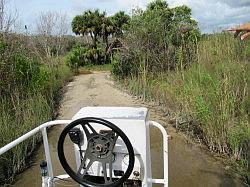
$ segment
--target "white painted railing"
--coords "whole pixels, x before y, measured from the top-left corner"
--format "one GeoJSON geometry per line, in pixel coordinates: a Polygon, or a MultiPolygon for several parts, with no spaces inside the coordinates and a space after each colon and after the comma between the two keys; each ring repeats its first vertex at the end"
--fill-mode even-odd
{"type": "Polygon", "coordinates": [[[163,140],[163,165],[164,173],[163,178],[165,179],[150,179],[151,182],[157,184],[164,184],[164,187],[168,187],[168,181],[169,183],[168,176],[168,138],[170,137],[167,133],[165,128],[160,124],[157,122],[153,121],[149,121],[149,125],[151,125],[158,128],[161,131],[163,140]]]}

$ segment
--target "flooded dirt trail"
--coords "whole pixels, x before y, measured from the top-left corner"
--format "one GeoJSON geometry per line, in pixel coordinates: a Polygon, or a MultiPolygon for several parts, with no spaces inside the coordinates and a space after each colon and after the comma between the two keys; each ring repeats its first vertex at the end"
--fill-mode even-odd
{"type": "MultiPolygon", "coordinates": [[[[176,133],[172,128],[167,126],[166,121],[160,119],[161,117],[153,108],[150,112],[150,119],[159,121],[166,126],[169,133],[173,138],[169,143],[169,181],[170,187],[240,187],[244,185],[228,176],[225,171],[223,165],[218,162],[195,145],[188,144],[183,135],[176,133]]],[[[79,111],[80,108],[87,106],[146,106],[131,96],[115,88],[114,83],[109,77],[109,73],[105,72],[94,72],[96,73],[85,75],[80,75],[75,77],[73,82],[69,83],[63,100],[61,104],[60,115],[59,119],[71,119],[75,113],[79,111]]],[[[43,145],[39,149],[35,159],[35,164],[19,176],[15,186],[26,187],[41,187],[41,180],[39,164],[44,158],[43,145]]],[[[162,176],[162,149],[160,133],[155,129],[151,129],[151,146],[153,161],[152,166],[153,172],[153,176],[158,178],[162,176]]],[[[54,175],[59,175],[65,173],[61,166],[57,157],[57,141],[63,127],[57,127],[52,129],[49,135],[49,139],[52,159],[53,163],[54,175]]],[[[74,160],[74,155],[71,148],[69,146],[67,154],[74,160]]],[[[78,185],[70,184],[71,185],[77,186],[78,185]]],[[[70,186],[68,184],[64,186],[70,186]]]]}

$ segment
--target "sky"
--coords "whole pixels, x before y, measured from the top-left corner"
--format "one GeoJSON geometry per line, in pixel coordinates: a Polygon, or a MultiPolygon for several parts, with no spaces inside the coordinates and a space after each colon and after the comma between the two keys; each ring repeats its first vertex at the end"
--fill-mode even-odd
{"type": "MultiPolygon", "coordinates": [[[[85,10],[90,9],[99,9],[107,12],[108,15],[111,15],[118,11],[123,10],[130,14],[131,14],[131,9],[135,7],[139,7],[144,9],[151,0],[6,0],[9,1],[10,8],[18,11],[19,15],[22,25],[27,25],[30,30],[34,27],[35,23],[40,12],[53,11],[61,12],[65,13],[66,12],[69,18],[69,24],[73,17],[80,14],[85,10]]],[[[192,8],[192,12],[193,18],[199,22],[199,26],[202,32],[209,33],[219,31],[237,25],[247,22],[250,22],[250,0],[168,0],[169,7],[173,7],[181,5],[186,5],[192,8]]]]}

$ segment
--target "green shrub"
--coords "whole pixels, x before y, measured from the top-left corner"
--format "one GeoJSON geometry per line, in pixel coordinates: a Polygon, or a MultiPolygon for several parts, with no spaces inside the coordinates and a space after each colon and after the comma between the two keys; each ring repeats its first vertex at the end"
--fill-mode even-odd
{"type": "Polygon", "coordinates": [[[134,75],[137,75],[139,66],[137,67],[134,61],[136,60],[131,57],[129,57],[125,55],[121,55],[120,57],[115,55],[112,61],[112,73],[116,76],[120,78],[132,77],[130,76],[134,75]]]}
{"type": "Polygon", "coordinates": [[[67,56],[67,65],[72,69],[76,71],[81,67],[92,65],[99,65],[108,63],[110,58],[109,56],[105,56],[105,52],[104,52],[103,48],[95,48],[79,45],[77,45],[71,50],[67,56]]]}
{"type": "Polygon", "coordinates": [[[16,53],[18,54],[14,54],[12,59],[14,64],[15,64],[15,73],[17,81],[18,81],[17,84],[27,85],[31,84],[35,84],[34,83],[39,76],[40,70],[39,64],[38,64],[34,61],[25,55],[26,54],[16,53]]]}
{"type": "Polygon", "coordinates": [[[87,57],[86,58],[86,53],[89,49],[88,47],[84,47],[80,45],[76,46],[69,52],[69,53],[67,57],[67,65],[72,69],[77,70],[80,66],[84,66],[90,63],[87,57]]]}

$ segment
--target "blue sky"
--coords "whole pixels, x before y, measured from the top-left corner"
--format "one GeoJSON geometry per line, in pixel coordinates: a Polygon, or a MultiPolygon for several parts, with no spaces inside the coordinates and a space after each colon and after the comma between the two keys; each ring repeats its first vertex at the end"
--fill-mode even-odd
{"type": "MultiPolygon", "coordinates": [[[[37,18],[40,12],[53,11],[66,12],[69,18],[69,23],[72,18],[76,15],[81,14],[84,10],[89,9],[99,9],[105,11],[110,15],[111,15],[120,10],[124,10],[128,13],[131,13],[131,9],[136,6],[143,8],[145,8],[150,0],[8,0],[10,4],[12,9],[14,8],[18,10],[20,19],[23,25],[28,25],[29,28],[35,27],[34,26],[37,18]]],[[[250,22],[250,0],[168,0],[168,2],[171,7],[185,4],[192,8],[193,12],[193,16],[199,23],[201,30],[205,32],[210,32],[219,30],[223,29],[246,22],[250,22]]]]}

